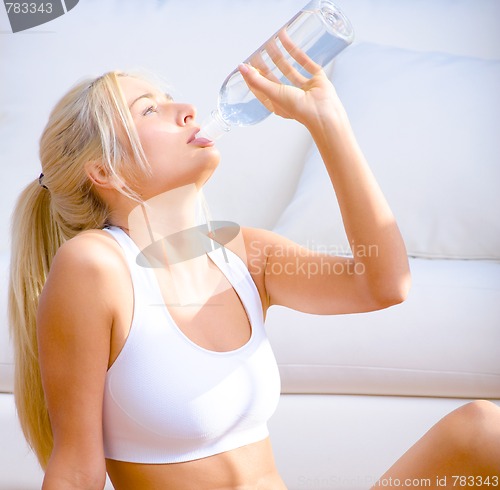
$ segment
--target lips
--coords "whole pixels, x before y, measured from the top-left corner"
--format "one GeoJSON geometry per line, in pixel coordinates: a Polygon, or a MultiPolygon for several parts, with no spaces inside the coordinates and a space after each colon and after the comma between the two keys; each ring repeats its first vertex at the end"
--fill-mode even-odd
{"type": "Polygon", "coordinates": [[[199,133],[199,129],[197,129],[191,136],[187,142],[189,144],[191,144],[195,146],[204,147],[210,147],[214,145],[214,141],[208,138],[204,137],[197,137],[195,136],[199,133]]]}
{"type": "Polygon", "coordinates": [[[214,146],[215,142],[211,140],[206,138],[196,138],[190,143],[196,146],[205,147],[209,147],[214,146]]]}
{"type": "Polygon", "coordinates": [[[198,127],[191,135],[186,143],[189,144],[196,139],[196,136],[197,134],[200,130],[198,127]]]}

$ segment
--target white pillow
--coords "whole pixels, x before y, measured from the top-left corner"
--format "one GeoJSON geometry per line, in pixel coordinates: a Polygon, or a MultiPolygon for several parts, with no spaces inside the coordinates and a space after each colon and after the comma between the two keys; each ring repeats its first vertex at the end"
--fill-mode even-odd
{"type": "MultiPolygon", "coordinates": [[[[500,259],[500,191],[500,62],[428,52],[422,53],[370,44],[361,44],[347,49],[336,61],[333,80],[345,107],[360,145],[397,218],[410,255],[421,257],[480,259],[500,259]]],[[[314,147],[308,157],[294,196],[275,226],[275,230],[313,248],[326,247],[333,252],[348,248],[338,208],[329,179],[317,151],[314,147]]]]}
{"type": "Polygon", "coordinates": [[[355,30],[355,37],[357,41],[369,42],[420,51],[438,51],[457,55],[496,59],[500,58],[500,32],[497,21],[500,17],[500,2],[496,0],[473,0],[472,2],[460,0],[334,0],[350,20],[355,30]]]}

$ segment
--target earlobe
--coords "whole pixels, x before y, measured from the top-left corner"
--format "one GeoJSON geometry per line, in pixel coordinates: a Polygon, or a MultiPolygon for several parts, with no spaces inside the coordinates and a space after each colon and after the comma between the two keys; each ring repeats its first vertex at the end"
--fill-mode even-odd
{"type": "Polygon", "coordinates": [[[99,188],[106,189],[116,188],[115,176],[109,174],[105,168],[100,161],[91,161],[86,163],[85,170],[90,180],[95,186],[99,188]]]}

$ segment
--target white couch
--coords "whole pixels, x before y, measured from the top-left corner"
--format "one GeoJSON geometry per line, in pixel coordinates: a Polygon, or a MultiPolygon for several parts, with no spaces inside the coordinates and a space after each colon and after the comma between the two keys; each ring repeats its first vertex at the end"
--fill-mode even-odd
{"type": "MultiPolygon", "coordinates": [[[[401,453],[441,417],[470,399],[485,398],[500,402],[500,140],[498,132],[500,115],[500,2],[491,0],[337,0],[355,27],[356,43],[337,58],[331,73],[360,143],[400,223],[408,247],[413,278],[411,294],[404,304],[368,315],[314,316],[275,307],[269,312],[268,329],[282,373],[282,400],[270,426],[278,466],[290,490],[368,488],[401,453]]],[[[12,356],[6,318],[9,215],[21,187],[38,176],[37,141],[49,111],[63,91],[81,77],[116,68],[157,72],[172,84],[174,97],[197,104],[201,118],[213,108],[221,81],[234,66],[299,9],[306,0],[118,1],[86,0],[60,18],[25,33],[10,34],[5,14],[0,12],[2,36],[0,74],[0,141],[2,184],[0,215],[0,316],[0,490],[39,489],[42,475],[19,430],[13,403],[12,386],[12,356]]],[[[324,171],[305,131],[297,123],[273,117],[254,127],[236,129],[219,141],[223,162],[205,191],[214,219],[230,219],[240,224],[274,229],[312,247],[344,251],[346,246],[338,211],[324,171]]]]}

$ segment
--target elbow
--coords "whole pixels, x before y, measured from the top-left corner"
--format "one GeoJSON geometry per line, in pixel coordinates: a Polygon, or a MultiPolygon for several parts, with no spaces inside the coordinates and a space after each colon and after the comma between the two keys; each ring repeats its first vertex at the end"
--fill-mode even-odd
{"type": "Polygon", "coordinates": [[[397,289],[395,288],[391,293],[386,295],[383,299],[384,308],[397,305],[403,303],[407,298],[409,291],[404,289],[405,288],[397,289]]]}
{"type": "Polygon", "coordinates": [[[381,281],[377,286],[372,289],[373,293],[372,296],[377,309],[383,309],[403,303],[408,297],[411,286],[411,277],[409,271],[403,274],[399,274],[393,278],[387,278],[381,281]]]}

